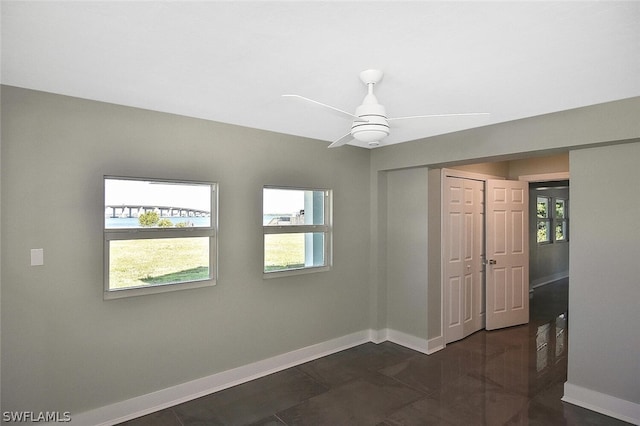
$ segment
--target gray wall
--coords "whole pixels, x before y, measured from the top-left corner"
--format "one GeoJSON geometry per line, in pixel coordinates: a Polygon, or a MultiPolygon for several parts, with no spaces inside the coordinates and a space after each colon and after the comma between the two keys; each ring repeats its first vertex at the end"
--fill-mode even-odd
{"type": "Polygon", "coordinates": [[[445,167],[450,165],[515,160],[530,156],[543,156],[557,154],[575,148],[618,141],[625,141],[638,139],[640,131],[640,125],[638,118],[640,107],[640,96],[618,101],[512,121],[490,126],[467,130],[385,147],[378,148],[372,151],[372,164],[371,173],[377,174],[381,170],[388,170],[427,165],[445,167]]]}
{"type": "Polygon", "coordinates": [[[569,312],[570,320],[568,383],[640,404],[640,361],[639,356],[640,340],[639,315],[640,285],[640,227],[637,222],[640,215],[640,195],[637,188],[640,177],[640,142],[632,144],[572,151],[570,157],[571,179],[571,234],[569,312]]]}
{"type": "Polygon", "coordinates": [[[427,261],[429,256],[428,249],[427,220],[428,196],[427,183],[428,168],[417,168],[413,169],[397,170],[387,173],[387,233],[386,237],[387,257],[387,328],[427,339],[427,309],[428,303],[427,292],[428,274],[427,261]]]}
{"type": "Polygon", "coordinates": [[[121,401],[358,331],[369,329],[369,151],[355,147],[328,151],[327,143],[194,119],[3,86],[2,95],[2,214],[2,410],[67,410],[78,413],[121,401]],[[213,287],[109,301],[102,301],[103,212],[102,179],[104,174],[213,181],[220,182],[219,283],[213,287]],[[334,189],[334,268],[329,272],[267,280],[262,279],[262,243],[261,192],[263,184],[328,187],[334,189]],[[30,248],[44,248],[45,266],[29,266],[30,248]]]}
{"type": "Polygon", "coordinates": [[[569,152],[564,152],[564,153],[552,155],[548,155],[541,157],[533,157],[510,161],[508,163],[508,178],[511,179],[517,180],[521,177],[526,176],[546,174],[551,174],[564,172],[569,173],[569,152]]]}
{"type": "Polygon", "coordinates": [[[428,174],[428,222],[427,220],[428,248],[429,254],[427,266],[428,270],[428,300],[429,302],[427,310],[428,332],[427,337],[441,336],[441,319],[443,314],[441,301],[443,295],[441,286],[429,285],[429,283],[441,282],[441,258],[442,237],[441,233],[442,219],[441,209],[442,193],[442,178],[440,169],[429,169],[428,174]]]}

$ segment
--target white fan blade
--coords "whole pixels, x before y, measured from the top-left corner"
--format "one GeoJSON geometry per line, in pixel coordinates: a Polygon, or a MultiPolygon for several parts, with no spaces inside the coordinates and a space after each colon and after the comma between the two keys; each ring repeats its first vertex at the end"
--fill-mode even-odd
{"type": "Polygon", "coordinates": [[[482,112],[476,112],[472,113],[461,113],[439,114],[423,115],[388,118],[387,121],[392,121],[409,119],[428,118],[439,117],[462,116],[471,116],[486,115],[490,115],[490,113],[482,112]]]}
{"type": "Polygon", "coordinates": [[[301,99],[315,104],[330,109],[348,116],[356,121],[368,122],[364,119],[353,114],[335,107],[313,100],[299,95],[291,94],[283,94],[282,97],[291,97],[301,99]]]}
{"type": "Polygon", "coordinates": [[[351,135],[351,133],[347,133],[347,134],[343,136],[329,145],[328,148],[333,148],[342,146],[354,139],[351,135]]]}

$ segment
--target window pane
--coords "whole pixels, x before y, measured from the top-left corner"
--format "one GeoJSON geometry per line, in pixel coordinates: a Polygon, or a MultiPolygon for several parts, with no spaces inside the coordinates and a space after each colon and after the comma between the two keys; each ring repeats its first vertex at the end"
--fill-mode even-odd
{"type": "Polygon", "coordinates": [[[566,240],[566,223],[567,222],[563,221],[561,222],[556,224],[555,229],[555,240],[558,241],[562,241],[566,240]]]}
{"type": "Polygon", "coordinates": [[[565,212],[565,200],[559,199],[558,198],[555,202],[555,218],[559,219],[563,219],[566,217],[565,212]]]}
{"type": "Polygon", "coordinates": [[[208,184],[168,182],[119,178],[105,178],[105,229],[134,228],[205,227],[211,227],[211,205],[212,187],[208,184]]]}
{"type": "Polygon", "coordinates": [[[325,266],[324,245],[324,233],[285,233],[283,234],[265,234],[264,237],[264,272],[269,272],[325,266]]]}
{"type": "Polygon", "coordinates": [[[306,190],[271,188],[264,188],[263,193],[263,226],[309,225],[325,225],[324,210],[324,191],[320,190],[306,190]]]}
{"type": "Polygon", "coordinates": [[[549,198],[547,197],[537,197],[537,217],[540,218],[548,218],[549,216],[549,198]]]}
{"type": "Polygon", "coordinates": [[[209,279],[209,241],[209,237],[191,237],[189,238],[171,238],[120,240],[110,240],[109,245],[109,286],[110,290],[149,286],[161,284],[178,283],[209,279]]]}
{"type": "Polygon", "coordinates": [[[545,220],[539,220],[537,223],[537,243],[550,242],[550,238],[551,234],[550,233],[550,225],[549,221],[545,220]]]}

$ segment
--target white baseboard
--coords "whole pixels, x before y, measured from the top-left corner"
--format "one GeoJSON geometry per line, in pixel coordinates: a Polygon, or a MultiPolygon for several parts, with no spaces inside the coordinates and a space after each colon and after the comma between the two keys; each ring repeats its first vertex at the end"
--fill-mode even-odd
{"type": "Polygon", "coordinates": [[[384,329],[371,331],[371,342],[378,344],[385,341],[389,341],[425,354],[429,355],[438,351],[445,347],[443,337],[441,336],[428,340],[404,333],[396,330],[386,328],[384,329]]]}
{"type": "Polygon", "coordinates": [[[411,335],[395,330],[391,329],[387,329],[387,340],[389,341],[419,352],[423,353],[428,354],[428,343],[426,339],[421,338],[411,335]]]}
{"type": "Polygon", "coordinates": [[[373,343],[378,344],[388,340],[388,329],[382,329],[380,330],[370,330],[370,341],[373,343]]]}
{"type": "Polygon", "coordinates": [[[444,336],[438,336],[438,337],[430,339],[427,342],[427,354],[429,355],[441,350],[445,348],[446,344],[445,346],[444,336]]]}
{"type": "Polygon", "coordinates": [[[362,331],[313,345],[270,358],[192,381],[86,412],[72,415],[70,425],[90,425],[109,426],[161,410],[182,403],[240,384],[319,358],[371,341],[372,331],[362,331]]]}
{"type": "Polygon", "coordinates": [[[569,271],[564,271],[559,273],[558,273],[531,281],[531,288],[533,289],[552,283],[561,279],[569,278],[569,271]]]}
{"type": "Polygon", "coordinates": [[[634,424],[640,425],[640,404],[618,398],[605,394],[565,382],[564,387],[564,394],[562,401],[569,403],[615,418],[634,424]]]}

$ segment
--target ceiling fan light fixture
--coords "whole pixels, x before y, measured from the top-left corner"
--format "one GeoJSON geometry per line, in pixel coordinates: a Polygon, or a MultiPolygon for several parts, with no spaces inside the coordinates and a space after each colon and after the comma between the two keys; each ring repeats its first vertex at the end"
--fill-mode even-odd
{"type": "Polygon", "coordinates": [[[378,142],[382,139],[389,135],[389,130],[371,129],[373,130],[356,130],[351,133],[354,138],[362,142],[371,144],[373,142],[378,142]]]}

